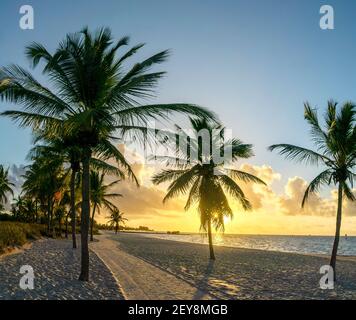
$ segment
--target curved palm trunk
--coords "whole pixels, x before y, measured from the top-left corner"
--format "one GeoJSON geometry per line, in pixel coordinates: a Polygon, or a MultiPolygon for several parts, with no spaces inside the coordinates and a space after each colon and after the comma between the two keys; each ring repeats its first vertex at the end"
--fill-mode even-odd
{"type": "Polygon", "coordinates": [[[339,183],[338,190],[338,205],[337,210],[336,227],[336,231],[335,236],[332,253],[330,262],[330,266],[333,268],[334,274],[334,281],[336,281],[336,264],[337,254],[340,236],[341,223],[342,217],[342,210],[343,192],[343,188],[341,183],[339,183]]]}
{"type": "Polygon", "coordinates": [[[210,258],[211,260],[215,260],[215,256],[214,251],[212,237],[211,224],[211,220],[209,220],[208,225],[208,234],[209,246],[210,258]]]}
{"type": "Polygon", "coordinates": [[[72,169],[71,175],[70,188],[70,197],[71,217],[72,237],[72,243],[73,249],[76,249],[77,248],[76,237],[76,221],[75,202],[75,181],[76,171],[72,169]]]}
{"type": "Polygon", "coordinates": [[[83,158],[82,188],[82,195],[81,230],[81,272],[78,280],[85,281],[89,281],[89,259],[88,236],[89,232],[90,212],[90,164],[91,152],[87,151],[83,158]]]}
{"type": "Polygon", "coordinates": [[[95,240],[93,238],[93,233],[94,219],[96,208],[96,202],[93,207],[92,215],[90,225],[90,241],[91,241],[95,240]]]}

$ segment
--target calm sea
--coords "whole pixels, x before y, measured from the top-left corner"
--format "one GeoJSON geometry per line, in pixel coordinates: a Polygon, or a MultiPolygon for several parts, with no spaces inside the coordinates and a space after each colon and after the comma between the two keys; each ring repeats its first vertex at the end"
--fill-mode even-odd
{"type": "MultiPolygon", "coordinates": [[[[303,253],[330,254],[333,243],[333,237],[325,236],[288,236],[266,235],[236,235],[226,234],[222,235],[218,234],[214,238],[215,245],[244,248],[277,251],[286,252],[303,253]]],[[[207,244],[207,239],[204,235],[198,234],[182,234],[178,235],[160,234],[143,234],[144,236],[177,241],[194,243],[207,244]]],[[[348,237],[342,236],[340,241],[338,254],[348,256],[356,256],[356,237],[348,237]]]]}

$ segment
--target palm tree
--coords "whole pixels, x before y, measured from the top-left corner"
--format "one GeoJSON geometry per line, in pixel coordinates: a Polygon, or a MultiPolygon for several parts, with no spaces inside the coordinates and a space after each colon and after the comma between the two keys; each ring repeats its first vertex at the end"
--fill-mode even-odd
{"type": "Polygon", "coordinates": [[[336,280],[336,261],[340,234],[343,198],[344,196],[351,201],[355,201],[355,196],[352,191],[353,183],[356,176],[354,171],[356,164],[356,107],[351,103],[346,103],[337,111],[337,102],[329,101],[325,117],[325,129],[320,125],[316,109],[314,109],[306,102],[304,106],[304,116],[311,128],[311,135],[317,151],[289,144],[280,144],[269,146],[269,151],[279,150],[279,154],[285,156],[285,158],[314,165],[322,165],[324,169],[309,185],[306,190],[301,204],[303,209],[311,194],[316,194],[322,185],[328,185],[335,184],[338,188],[338,194],[335,237],[331,256],[330,265],[333,269],[334,273],[334,280],[336,280]]]}
{"type": "MultiPolygon", "coordinates": [[[[42,156],[46,156],[55,159],[62,159],[63,162],[69,164],[71,172],[70,183],[70,210],[72,234],[72,247],[77,249],[76,236],[76,196],[75,192],[76,188],[75,186],[76,176],[81,172],[80,159],[80,155],[81,149],[77,146],[71,144],[61,138],[61,136],[57,136],[51,135],[49,138],[46,131],[37,132],[35,142],[42,142],[42,144],[36,144],[30,151],[27,158],[33,160],[42,156]]],[[[123,179],[125,178],[124,172],[117,168],[99,159],[92,157],[90,160],[91,167],[102,171],[103,172],[119,176],[123,179]]],[[[66,218],[68,220],[68,214],[66,218]]]]}
{"type": "Polygon", "coordinates": [[[58,192],[61,192],[65,186],[65,182],[68,172],[65,172],[63,166],[63,160],[60,158],[53,158],[50,154],[46,155],[44,154],[34,159],[33,163],[26,167],[26,171],[24,175],[25,180],[22,186],[22,189],[26,197],[37,197],[41,202],[43,207],[46,207],[47,214],[47,233],[50,234],[53,227],[53,215],[57,199],[56,199],[58,192]]]}
{"type": "Polygon", "coordinates": [[[124,213],[119,210],[118,208],[114,208],[111,212],[108,223],[110,227],[114,227],[115,229],[115,234],[117,234],[119,230],[120,226],[120,222],[121,223],[125,225],[125,221],[128,221],[128,219],[123,217],[124,213]]]}
{"type": "Polygon", "coordinates": [[[34,223],[36,220],[36,212],[35,201],[31,198],[30,197],[26,197],[25,199],[24,197],[23,210],[24,208],[25,221],[30,223],[34,223]]]}
{"type": "Polygon", "coordinates": [[[22,215],[24,211],[24,197],[20,195],[19,195],[15,198],[13,198],[13,201],[11,205],[12,209],[11,210],[15,220],[20,220],[22,219],[22,215]]]}
{"type": "Polygon", "coordinates": [[[8,168],[6,169],[2,166],[4,165],[0,165],[0,204],[6,204],[8,201],[8,194],[14,195],[12,187],[13,188],[15,185],[11,182],[10,182],[8,174],[9,169],[8,168]]]}
{"type": "Polygon", "coordinates": [[[0,73],[0,98],[12,102],[22,105],[24,110],[5,111],[1,114],[19,122],[20,126],[30,126],[34,130],[45,129],[48,135],[62,136],[67,143],[81,148],[82,179],[81,238],[81,271],[79,280],[89,281],[89,259],[88,238],[90,214],[90,160],[93,154],[100,155],[107,159],[114,158],[118,163],[138,185],[137,179],[122,153],[111,143],[115,130],[129,127],[142,128],[147,127],[147,121],[159,118],[166,118],[173,112],[213,118],[213,114],[202,108],[191,104],[166,104],[142,105],[142,99],[151,96],[158,81],[165,72],[149,72],[151,67],[165,61],[168,56],[168,51],[163,51],[137,63],[125,73],[124,63],[141,48],[142,44],[135,46],[122,55],[118,57],[118,50],[129,43],[127,36],[114,43],[109,29],[104,28],[93,34],[86,28],[80,32],[68,35],[52,55],[42,44],[34,43],[27,47],[27,55],[36,67],[41,60],[44,64],[43,74],[47,75],[52,89],[39,83],[29,72],[18,66],[4,67],[0,73]]]}
{"type": "Polygon", "coordinates": [[[117,207],[109,199],[114,199],[122,196],[122,194],[109,192],[109,189],[122,180],[120,179],[116,180],[106,185],[104,183],[105,174],[103,173],[99,174],[99,172],[92,170],[90,177],[90,195],[92,206],[93,207],[92,212],[90,230],[90,240],[93,241],[93,229],[95,220],[94,219],[97,210],[100,215],[100,210],[102,206],[111,211],[117,207]]]}
{"type": "Polygon", "coordinates": [[[226,192],[232,197],[239,201],[245,211],[252,208],[251,204],[240,187],[234,179],[240,180],[246,182],[265,184],[262,180],[251,174],[239,170],[224,168],[224,161],[217,161],[215,151],[222,155],[229,150],[231,150],[231,162],[235,162],[239,158],[248,158],[253,156],[252,145],[243,143],[237,139],[232,139],[226,142],[222,143],[220,138],[224,136],[225,130],[221,125],[214,125],[205,120],[197,119],[190,119],[194,133],[193,137],[186,135],[182,129],[177,126],[180,136],[189,141],[188,145],[190,148],[186,148],[179,142],[173,156],[156,157],[164,161],[169,165],[176,168],[162,171],[153,176],[153,184],[159,184],[171,181],[166,195],[163,202],[183,194],[188,194],[188,198],[185,206],[186,211],[198,202],[198,210],[200,215],[201,229],[208,233],[210,259],[215,260],[212,236],[212,225],[218,230],[224,230],[224,216],[232,217],[233,213],[225,193],[226,192]],[[199,137],[201,133],[206,140],[204,140],[199,137]],[[195,160],[191,155],[196,154],[195,160]]]}

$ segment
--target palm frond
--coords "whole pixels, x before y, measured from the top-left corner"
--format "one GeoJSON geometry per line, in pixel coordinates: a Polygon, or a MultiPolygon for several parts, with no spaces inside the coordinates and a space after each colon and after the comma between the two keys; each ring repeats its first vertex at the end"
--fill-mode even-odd
{"type": "Polygon", "coordinates": [[[229,175],[233,178],[238,179],[247,183],[251,182],[254,183],[265,185],[267,184],[261,179],[249,173],[238,170],[232,169],[226,169],[223,171],[226,171],[228,175],[229,175]]]}
{"type": "Polygon", "coordinates": [[[303,209],[305,205],[308,200],[310,195],[316,193],[319,189],[322,184],[330,184],[331,174],[332,176],[332,171],[329,169],[328,169],[319,174],[316,178],[314,178],[307,188],[304,194],[302,202],[302,207],[303,209]]]}
{"type": "Polygon", "coordinates": [[[356,197],[352,190],[351,189],[347,184],[348,183],[343,183],[343,190],[345,195],[347,199],[353,202],[356,201],[356,197]]]}
{"type": "Polygon", "coordinates": [[[240,202],[244,210],[249,210],[253,209],[251,204],[240,187],[239,187],[235,181],[226,175],[221,175],[223,176],[218,176],[219,181],[222,185],[224,189],[226,189],[229,194],[240,202]]]}
{"type": "Polygon", "coordinates": [[[166,195],[163,200],[163,203],[167,202],[170,199],[182,194],[184,194],[188,191],[192,184],[194,184],[195,180],[197,179],[195,170],[189,170],[183,174],[178,178],[174,181],[172,182],[168,188],[168,191],[166,195]]]}
{"type": "Polygon", "coordinates": [[[275,144],[277,145],[272,145],[267,149],[270,151],[279,150],[278,154],[285,156],[286,159],[290,160],[294,160],[298,162],[303,162],[309,164],[317,165],[321,163],[329,165],[333,162],[331,159],[312,150],[305,148],[288,144],[275,144]]]}
{"type": "Polygon", "coordinates": [[[183,170],[163,170],[158,173],[155,174],[152,178],[152,182],[157,185],[162,183],[180,178],[183,175],[191,170],[192,169],[187,169],[183,170]]]}

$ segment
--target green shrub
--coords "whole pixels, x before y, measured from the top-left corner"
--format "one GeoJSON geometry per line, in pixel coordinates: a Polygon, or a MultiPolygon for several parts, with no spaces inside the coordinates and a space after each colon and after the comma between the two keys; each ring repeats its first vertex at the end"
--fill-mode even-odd
{"type": "Polygon", "coordinates": [[[44,226],[42,225],[30,224],[14,222],[0,222],[0,252],[2,252],[8,247],[20,246],[25,244],[29,240],[35,240],[40,238],[44,231],[44,226]]]}

